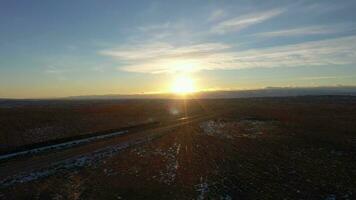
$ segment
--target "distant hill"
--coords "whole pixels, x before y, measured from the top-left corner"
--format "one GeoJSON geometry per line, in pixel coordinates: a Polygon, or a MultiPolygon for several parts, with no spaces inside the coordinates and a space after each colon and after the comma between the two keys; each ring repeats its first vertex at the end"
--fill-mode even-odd
{"type": "MultiPolygon", "coordinates": [[[[185,96],[185,98],[198,98],[207,99],[230,98],[239,98],[262,97],[284,97],[307,96],[322,96],[329,95],[356,96],[356,86],[335,86],[333,87],[269,87],[261,89],[247,90],[228,90],[208,91],[198,92],[191,95],[185,96]]],[[[160,94],[140,94],[122,95],[118,94],[100,95],[96,95],[74,96],[59,98],[33,99],[20,99],[0,98],[0,105],[5,106],[9,101],[12,106],[14,104],[13,100],[16,100],[16,103],[20,105],[26,103],[30,102],[33,104],[39,103],[43,103],[43,100],[51,101],[56,100],[99,100],[122,99],[175,99],[184,97],[169,93],[162,93],[160,94]]]]}
{"type": "MultiPolygon", "coordinates": [[[[230,90],[222,91],[224,90],[214,91],[198,92],[188,96],[188,98],[205,98],[209,99],[214,98],[237,98],[260,97],[279,97],[302,96],[306,96],[313,95],[317,96],[324,95],[339,95],[356,96],[356,86],[335,86],[333,87],[269,87],[261,89],[249,90],[230,90]]],[[[182,96],[171,94],[165,93],[167,94],[144,94],[122,95],[114,95],[116,94],[105,95],[76,96],[68,97],[70,99],[158,99],[177,98],[181,98],[182,96]]]]}

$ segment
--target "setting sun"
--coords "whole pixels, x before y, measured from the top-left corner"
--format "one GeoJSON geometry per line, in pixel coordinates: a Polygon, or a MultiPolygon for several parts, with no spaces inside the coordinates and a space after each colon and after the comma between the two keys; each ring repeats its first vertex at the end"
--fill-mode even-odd
{"type": "Polygon", "coordinates": [[[171,90],[173,93],[185,95],[184,94],[192,93],[196,91],[195,83],[193,79],[189,77],[185,76],[180,76],[175,79],[172,85],[171,90]]]}

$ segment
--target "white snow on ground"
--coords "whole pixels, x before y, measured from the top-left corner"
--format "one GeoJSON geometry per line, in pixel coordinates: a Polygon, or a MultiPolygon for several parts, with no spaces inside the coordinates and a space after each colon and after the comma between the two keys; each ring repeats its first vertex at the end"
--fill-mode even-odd
{"type": "Polygon", "coordinates": [[[230,121],[218,120],[209,120],[204,122],[203,121],[200,125],[201,130],[202,129],[204,134],[218,137],[230,139],[234,136],[235,137],[240,137],[255,138],[260,135],[263,134],[263,128],[272,123],[267,121],[253,120],[230,121]]]}
{"type": "Polygon", "coordinates": [[[197,198],[198,200],[202,200],[205,199],[207,194],[209,190],[209,186],[206,180],[203,180],[203,177],[200,177],[200,182],[197,186],[196,184],[197,189],[196,190],[199,194],[197,198]]]}
{"type": "Polygon", "coordinates": [[[3,180],[0,180],[0,188],[9,186],[13,185],[17,183],[23,183],[39,179],[40,178],[46,177],[60,171],[71,169],[80,168],[86,166],[94,166],[98,164],[100,160],[106,158],[111,157],[115,154],[121,150],[131,146],[147,142],[152,140],[152,138],[144,138],[141,139],[117,145],[110,146],[93,152],[88,154],[82,155],[55,163],[45,168],[38,170],[30,172],[18,174],[7,178],[3,180]]]}
{"type": "MultiPolygon", "coordinates": [[[[135,153],[138,157],[143,158],[147,156],[159,156],[165,164],[155,176],[154,174],[151,178],[163,183],[170,185],[175,181],[176,177],[176,171],[178,170],[179,166],[179,162],[177,158],[179,154],[181,148],[181,144],[174,143],[172,146],[167,149],[165,149],[157,148],[151,151],[147,151],[147,149],[140,147],[134,149],[133,148],[131,152],[135,153]]],[[[134,167],[131,167],[129,171],[134,174],[139,173],[137,172],[141,170],[134,167]]]]}
{"type": "Polygon", "coordinates": [[[180,151],[181,145],[176,143],[174,143],[174,145],[170,147],[167,151],[164,151],[160,149],[156,149],[154,153],[159,155],[162,156],[166,163],[166,167],[161,170],[158,177],[156,176],[152,178],[158,178],[159,181],[168,185],[170,185],[175,181],[177,173],[179,166],[178,156],[180,151]]]}
{"type": "Polygon", "coordinates": [[[221,134],[222,132],[222,128],[224,128],[225,123],[215,120],[208,120],[210,121],[202,122],[200,126],[204,131],[207,135],[212,135],[221,134]]]}
{"type": "Polygon", "coordinates": [[[262,129],[266,124],[266,122],[265,121],[253,120],[243,120],[239,122],[241,126],[243,126],[245,129],[247,133],[243,134],[242,136],[251,138],[255,138],[259,135],[263,134],[262,129]]]}
{"type": "Polygon", "coordinates": [[[213,136],[230,139],[232,138],[231,135],[227,134],[227,132],[225,128],[226,124],[227,123],[219,120],[210,120],[208,121],[203,122],[200,124],[200,128],[203,130],[204,134],[208,135],[213,136]]]}
{"type": "Polygon", "coordinates": [[[87,138],[71,141],[58,144],[52,145],[47,146],[33,149],[19,152],[13,153],[8,154],[0,156],[0,160],[6,159],[22,155],[31,154],[35,154],[44,151],[48,150],[52,150],[56,149],[56,150],[65,148],[69,148],[75,145],[91,142],[95,140],[112,137],[123,134],[128,132],[126,129],[125,131],[121,131],[103,135],[97,136],[95,136],[87,138]]]}
{"type": "Polygon", "coordinates": [[[228,200],[232,200],[232,197],[228,194],[226,192],[218,191],[217,189],[220,187],[226,188],[226,186],[218,186],[218,183],[216,182],[208,182],[208,181],[207,177],[203,178],[201,175],[199,184],[195,185],[196,191],[198,193],[197,200],[211,199],[228,200]]]}

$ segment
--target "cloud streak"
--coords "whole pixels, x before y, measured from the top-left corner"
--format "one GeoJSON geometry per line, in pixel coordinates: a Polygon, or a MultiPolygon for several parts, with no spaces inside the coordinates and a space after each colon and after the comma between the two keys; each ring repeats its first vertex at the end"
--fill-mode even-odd
{"type": "Polygon", "coordinates": [[[242,51],[235,51],[233,47],[222,43],[203,43],[185,46],[175,46],[171,44],[164,43],[160,44],[132,45],[129,49],[125,48],[117,50],[106,50],[101,52],[101,54],[109,56],[124,62],[126,64],[118,69],[126,71],[145,73],[160,73],[191,72],[203,70],[234,69],[259,68],[286,67],[307,66],[352,64],[356,63],[356,36],[349,36],[340,38],[309,42],[297,44],[242,51]]]}
{"type": "Polygon", "coordinates": [[[222,9],[216,9],[218,10],[214,10],[211,14],[208,19],[208,21],[213,21],[211,22],[219,20],[223,18],[227,15],[226,11],[225,11],[222,9]]]}
{"type": "Polygon", "coordinates": [[[200,62],[197,58],[205,57],[215,53],[223,51],[230,48],[230,46],[222,43],[204,43],[191,45],[179,46],[167,43],[159,42],[154,42],[152,43],[140,44],[125,46],[112,50],[106,50],[99,52],[100,54],[112,57],[127,64],[121,69],[126,71],[148,73],[158,73],[182,71],[195,71],[200,69],[194,67],[200,62]]]}
{"type": "MultiPolygon", "coordinates": [[[[145,73],[163,73],[192,72],[204,70],[217,70],[257,68],[289,67],[306,66],[356,64],[356,36],[347,36],[331,39],[319,40],[294,44],[276,46],[245,50],[235,44],[224,42],[220,39],[229,33],[237,32],[280,16],[285,13],[288,9],[276,9],[261,11],[235,17],[225,20],[228,13],[224,10],[219,9],[212,12],[206,20],[206,26],[199,26],[204,30],[194,30],[198,27],[190,26],[181,21],[177,24],[169,22],[147,26],[142,26],[136,29],[146,36],[157,35],[165,35],[166,40],[155,37],[149,37],[149,39],[137,40],[134,43],[130,42],[111,49],[105,49],[99,52],[100,55],[107,56],[119,61],[120,65],[119,69],[123,71],[145,73]],[[180,40],[181,32],[185,32],[189,33],[189,39],[183,42],[180,40]],[[205,41],[221,41],[219,42],[203,42],[205,41]],[[174,37],[166,38],[167,34],[174,37]],[[186,27],[193,27],[193,31],[188,28],[186,27]]],[[[329,35],[343,33],[351,34],[355,29],[353,23],[344,23],[342,24],[318,25],[312,25],[286,29],[274,30],[270,30],[266,32],[249,34],[250,39],[271,39],[272,46],[275,37],[292,37],[312,35],[329,35]]],[[[288,42],[296,42],[292,40],[288,42]]]]}
{"type": "Polygon", "coordinates": [[[229,48],[229,46],[225,44],[219,43],[206,43],[190,45],[180,46],[176,46],[168,43],[160,42],[155,42],[153,43],[141,44],[125,46],[112,50],[105,50],[100,52],[101,54],[110,56],[115,57],[119,59],[126,60],[143,60],[152,58],[163,57],[182,57],[187,55],[202,54],[209,53],[222,50],[229,48]]]}
{"type": "Polygon", "coordinates": [[[237,17],[223,21],[212,27],[211,31],[212,33],[223,34],[230,32],[236,32],[249,27],[263,22],[277,16],[281,14],[286,11],[283,9],[273,9],[275,10],[271,10],[262,12],[258,12],[237,17]]]}
{"type": "Polygon", "coordinates": [[[325,25],[323,26],[319,25],[315,26],[299,27],[298,28],[286,29],[274,31],[260,33],[254,34],[258,36],[269,37],[291,37],[298,36],[317,35],[334,34],[342,32],[346,32],[355,30],[354,26],[349,24],[345,25],[346,24],[337,24],[335,25],[325,25]]]}

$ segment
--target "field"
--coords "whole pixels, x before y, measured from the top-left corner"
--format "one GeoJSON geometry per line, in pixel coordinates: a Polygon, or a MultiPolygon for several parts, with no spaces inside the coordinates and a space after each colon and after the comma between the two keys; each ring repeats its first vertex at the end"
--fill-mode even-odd
{"type": "Polygon", "coordinates": [[[325,200],[342,199],[356,199],[356,98],[345,96],[305,96],[305,97],[187,100],[122,100],[30,101],[4,101],[0,103],[1,153],[14,152],[20,149],[25,149],[37,144],[44,145],[58,139],[103,132],[153,122],[161,123],[152,127],[142,127],[134,132],[105,139],[67,149],[46,152],[0,161],[0,199],[321,199],[325,200]],[[177,119],[190,116],[199,116],[174,125],[177,119]]]}
{"type": "Polygon", "coordinates": [[[89,134],[120,128],[133,126],[154,121],[159,121],[181,117],[185,115],[193,115],[202,111],[201,106],[197,105],[197,102],[190,102],[188,111],[183,113],[184,105],[184,101],[176,101],[156,100],[152,101],[146,100],[71,100],[50,100],[46,101],[0,101],[0,128],[1,132],[0,139],[1,142],[0,153],[15,150],[16,148],[37,143],[45,142],[57,139],[89,134]]]}

